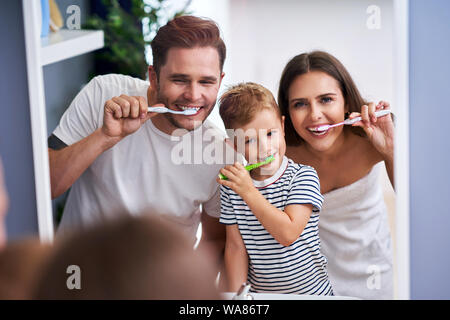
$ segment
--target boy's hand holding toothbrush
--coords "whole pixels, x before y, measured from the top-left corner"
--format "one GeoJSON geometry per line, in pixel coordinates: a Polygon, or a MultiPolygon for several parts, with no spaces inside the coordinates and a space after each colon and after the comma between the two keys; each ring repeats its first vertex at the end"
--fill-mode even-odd
{"type": "Polygon", "coordinates": [[[394,132],[394,125],[390,114],[377,118],[374,112],[381,110],[390,110],[390,103],[381,100],[376,106],[375,103],[370,103],[361,107],[361,113],[354,112],[349,115],[349,120],[360,116],[362,119],[351,126],[362,127],[367,135],[369,140],[378,152],[382,155],[385,160],[393,160],[394,132]]]}
{"type": "Polygon", "coordinates": [[[221,169],[220,173],[224,175],[229,179],[225,180],[218,178],[215,180],[220,184],[229,187],[244,199],[249,194],[258,190],[254,187],[253,182],[249,173],[241,163],[237,162],[232,165],[228,165],[221,169]]]}

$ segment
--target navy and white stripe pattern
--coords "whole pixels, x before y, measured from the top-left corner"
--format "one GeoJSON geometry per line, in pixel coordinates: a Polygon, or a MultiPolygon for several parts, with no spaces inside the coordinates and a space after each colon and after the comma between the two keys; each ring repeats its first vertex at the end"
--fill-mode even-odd
{"type": "Polygon", "coordinates": [[[318,230],[319,214],[323,200],[320,190],[320,184],[315,168],[295,163],[285,156],[283,162],[276,174],[268,180],[254,182],[263,196],[274,206],[283,211],[287,205],[300,204],[313,204],[313,209],[310,219],[300,237],[292,244],[286,247],[277,242],[252,213],[242,198],[230,188],[221,185],[221,213],[220,222],[228,225],[237,224],[246,247],[249,258],[248,281],[251,285],[254,292],[260,292],[285,293],[311,295],[333,295],[332,288],[329,281],[326,267],[327,261],[320,251],[320,242],[318,230]]]}

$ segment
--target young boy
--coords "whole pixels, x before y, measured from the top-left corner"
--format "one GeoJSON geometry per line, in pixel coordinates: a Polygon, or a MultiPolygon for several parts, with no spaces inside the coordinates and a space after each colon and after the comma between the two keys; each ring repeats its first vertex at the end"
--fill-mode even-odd
{"type": "Polygon", "coordinates": [[[220,222],[226,224],[225,266],[229,291],[237,291],[243,282],[249,282],[253,292],[272,292],[311,295],[333,295],[333,290],[329,281],[326,268],[327,260],[320,252],[320,241],[318,231],[319,212],[323,202],[317,173],[312,167],[296,164],[285,156],[284,119],[270,91],[259,85],[252,83],[245,83],[234,86],[224,93],[220,99],[220,114],[230,137],[230,141],[238,153],[242,153],[250,164],[262,161],[270,156],[275,157],[273,161],[249,172],[239,163],[225,167],[219,171],[229,179],[216,179],[221,185],[221,213],[220,222]]]}

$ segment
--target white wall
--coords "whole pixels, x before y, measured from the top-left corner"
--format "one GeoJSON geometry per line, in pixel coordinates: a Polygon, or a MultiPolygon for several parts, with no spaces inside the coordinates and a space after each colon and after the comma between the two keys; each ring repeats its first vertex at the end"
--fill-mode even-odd
{"type": "MultiPolygon", "coordinates": [[[[227,56],[224,69],[226,74],[219,95],[230,85],[245,81],[253,81],[265,86],[277,97],[278,85],[282,70],[289,60],[297,54],[314,50],[324,50],[336,56],[349,71],[364,98],[370,101],[394,101],[394,62],[393,0],[233,0],[193,0],[190,8],[193,14],[208,17],[216,21],[221,29],[227,48],[227,56]],[[372,29],[368,27],[373,20],[373,11],[367,11],[373,4],[379,8],[379,28],[372,29]]],[[[395,195],[386,174],[381,176],[392,232],[394,232],[395,195]]],[[[216,107],[209,119],[219,127],[224,128],[216,107]]],[[[391,108],[396,112],[396,106],[392,103],[391,108]]]]}
{"type": "MultiPolygon", "coordinates": [[[[301,1],[297,0],[221,0],[217,1],[193,0],[191,8],[194,14],[211,18],[218,23],[223,33],[228,52],[225,68],[226,74],[221,92],[228,85],[243,81],[253,81],[268,87],[276,98],[279,80],[282,70],[290,58],[303,52],[318,49],[324,50],[336,56],[348,69],[365,98],[372,100],[393,100],[393,43],[392,32],[393,6],[391,0],[305,0],[301,1]],[[381,29],[368,29],[366,24],[371,15],[365,12],[370,5],[377,5],[380,9],[381,29]]],[[[223,127],[217,109],[210,118],[219,126],[223,127]]]]}

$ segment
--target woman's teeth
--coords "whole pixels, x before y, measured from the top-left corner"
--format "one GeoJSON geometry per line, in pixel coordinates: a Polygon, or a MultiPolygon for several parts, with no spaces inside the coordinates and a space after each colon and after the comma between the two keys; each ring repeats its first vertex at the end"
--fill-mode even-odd
{"type": "Polygon", "coordinates": [[[323,135],[328,132],[328,130],[320,131],[317,130],[317,128],[308,128],[308,129],[312,134],[320,136],[323,135]]]}

